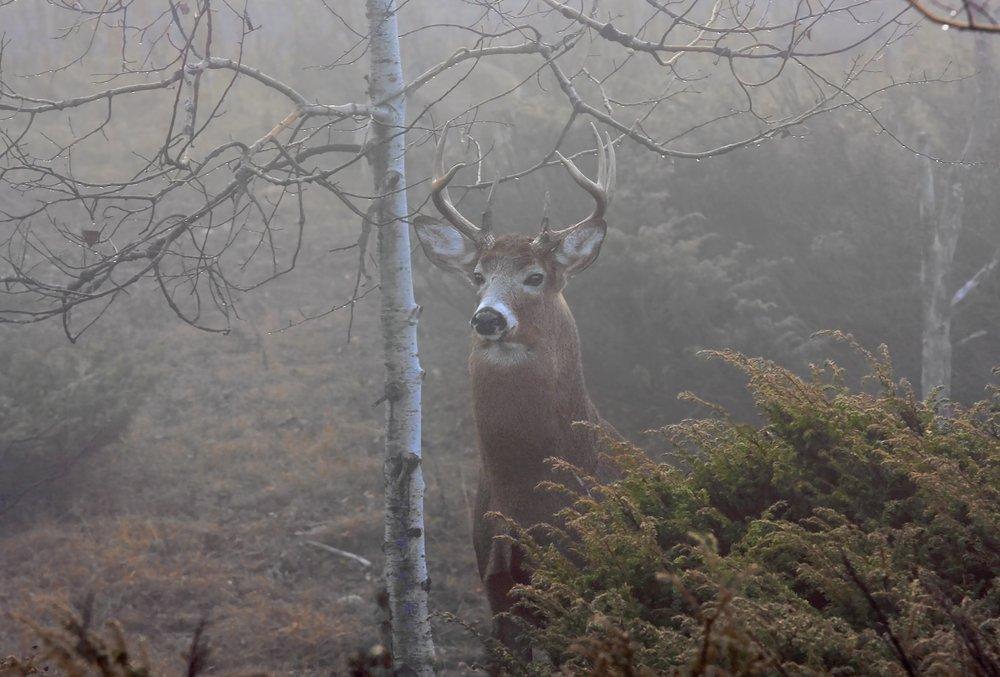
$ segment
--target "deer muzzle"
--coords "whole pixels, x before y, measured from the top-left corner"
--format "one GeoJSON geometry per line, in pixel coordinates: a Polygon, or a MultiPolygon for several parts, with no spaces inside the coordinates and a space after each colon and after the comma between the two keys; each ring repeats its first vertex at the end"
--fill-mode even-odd
{"type": "Polygon", "coordinates": [[[498,309],[487,306],[478,309],[473,316],[470,323],[474,330],[480,337],[498,341],[509,330],[509,324],[504,314],[498,309]]]}

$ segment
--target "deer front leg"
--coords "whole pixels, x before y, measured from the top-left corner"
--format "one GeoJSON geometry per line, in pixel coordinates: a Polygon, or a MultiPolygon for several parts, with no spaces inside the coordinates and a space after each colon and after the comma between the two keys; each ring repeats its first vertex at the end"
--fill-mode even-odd
{"type": "Polygon", "coordinates": [[[529,582],[530,576],[522,567],[522,554],[520,550],[504,539],[495,539],[503,533],[495,527],[495,523],[484,517],[489,499],[481,488],[474,522],[473,537],[480,577],[486,591],[492,619],[492,636],[503,644],[518,659],[528,663],[531,659],[530,644],[515,620],[509,616],[513,603],[510,592],[514,584],[529,582]]]}

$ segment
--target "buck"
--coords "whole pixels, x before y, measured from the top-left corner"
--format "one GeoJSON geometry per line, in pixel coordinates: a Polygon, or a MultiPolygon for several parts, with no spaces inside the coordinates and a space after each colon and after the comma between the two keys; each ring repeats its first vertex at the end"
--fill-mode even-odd
{"type": "Polygon", "coordinates": [[[559,457],[592,474],[600,474],[595,426],[574,426],[574,422],[586,422],[613,431],[598,414],[585,385],[577,326],[562,293],[568,279],[591,265],[597,257],[606,234],[605,216],[615,181],[615,155],[611,139],[603,140],[594,126],[597,139],[598,179],[592,182],[569,158],[556,154],[575,181],[596,201],[593,212],[581,222],[561,230],[549,230],[546,218],[538,236],[495,234],[492,229],[492,190],[481,228],[462,215],[450,200],[447,185],[464,164],[444,170],[445,128],[436,150],[431,197],[447,224],[424,216],[414,220],[415,229],[426,256],[438,267],[466,276],[478,292],[478,304],[471,317],[473,336],[469,365],[472,387],[472,405],[482,463],[473,523],[473,538],[479,571],[494,619],[494,636],[524,654],[515,623],[501,612],[511,611],[511,586],[528,582],[530,574],[519,549],[496,537],[504,532],[503,524],[485,515],[497,511],[526,528],[539,523],[555,523],[555,516],[566,500],[536,488],[541,481],[556,479],[545,459],[559,457]]]}

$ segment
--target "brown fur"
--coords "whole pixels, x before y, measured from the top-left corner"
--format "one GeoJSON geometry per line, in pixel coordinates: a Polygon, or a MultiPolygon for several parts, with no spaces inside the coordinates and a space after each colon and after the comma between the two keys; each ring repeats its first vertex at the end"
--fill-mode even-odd
{"type": "Polygon", "coordinates": [[[615,185],[616,165],[613,139],[591,125],[599,148],[597,181],[589,179],[571,161],[556,153],[572,177],[596,201],[593,213],[570,228],[553,231],[546,226],[534,240],[522,235],[493,236],[492,200],[498,183],[494,183],[481,229],[459,213],[445,190],[461,164],[446,172],[444,162],[447,124],[437,146],[431,197],[448,224],[420,215],[412,221],[426,255],[438,267],[467,275],[480,290],[480,305],[472,319],[477,335],[469,362],[473,391],[473,408],[482,463],[473,534],[478,566],[497,625],[494,631],[503,642],[524,655],[530,655],[508,617],[495,618],[512,607],[511,586],[530,581],[520,550],[502,539],[503,525],[485,515],[497,511],[525,527],[554,522],[565,500],[536,488],[541,481],[574,479],[556,477],[544,460],[559,456],[592,475],[599,475],[596,425],[607,428],[590,399],[584,382],[577,325],[561,293],[567,277],[586,269],[597,257],[608,229],[604,217],[615,185]],[[573,426],[580,421],[593,426],[573,426]]]}
{"type": "MultiPolygon", "coordinates": [[[[519,321],[517,329],[503,340],[524,345],[530,353],[525,361],[513,364],[496,363],[486,355],[490,342],[475,338],[469,362],[473,396],[473,407],[482,466],[472,534],[479,568],[493,615],[511,610],[510,590],[515,583],[527,583],[530,575],[519,549],[494,538],[505,532],[501,521],[484,517],[488,512],[499,512],[523,526],[555,522],[555,513],[566,505],[563,498],[535,488],[541,481],[568,479],[555,476],[544,460],[551,457],[563,458],[591,475],[599,472],[596,434],[586,426],[573,426],[573,422],[582,421],[612,429],[601,419],[588,394],[583,375],[579,338],[576,323],[561,292],[566,280],[547,252],[536,251],[526,236],[504,235],[480,255],[480,263],[486,271],[497,265],[513,265],[515,270],[537,263],[547,271],[545,287],[540,295],[519,295],[511,307],[519,321]]],[[[500,620],[495,630],[500,640],[512,647],[517,643],[517,633],[509,620],[500,620]]]]}

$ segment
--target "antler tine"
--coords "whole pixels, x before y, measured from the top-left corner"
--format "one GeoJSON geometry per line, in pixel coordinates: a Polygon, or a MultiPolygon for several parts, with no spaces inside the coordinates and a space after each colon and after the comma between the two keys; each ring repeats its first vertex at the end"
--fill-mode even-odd
{"type": "Polygon", "coordinates": [[[598,165],[598,174],[596,183],[600,186],[605,189],[605,199],[606,193],[608,166],[608,160],[605,148],[604,138],[597,129],[595,124],[591,123],[591,127],[597,143],[595,152],[597,153],[598,165]]]}
{"type": "Polygon", "coordinates": [[[489,236],[493,225],[493,207],[496,190],[500,182],[500,178],[498,176],[491,185],[487,200],[486,208],[482,216],[482,232],[484,236],[489,236]]]}
{"type": "Polygon", "coordinates": [[[587,177],[573,162],[557,151],[556,156],[566,168],[576,183],[589,193],[594,199],[596,203],[594,211],[584,220],[565,230],[569,230],[591,220],[603,219],[609,204],[614,185],[616,172],[616,162],[613,143],[609,134],[606,142],[592,122],[591,127],[597,142],[598,166],[598,174],[596,182],[587,177]]]}
{"type": "Polygon", "coordinates": [[[445,172],[444,165],[444,154],[449,125],[446,123],[436,149],[434,164],[434,174],[431,184],[431,197],[437,209],[455,228],[472,241],[479,243],[483,239],[484,233],[468,219],[462,215],[452,203],[447,188],[448,184],[461,169],[465,167],[466,163],[458,163],[445,172]]]}
{"type": "Polygon", "coordinates": [[[611,133],[607,133],[607,143],[608,163],[609,167],[605,187],[606,199],[609,205],[613,198],[614,192],[616,188],[616,173],[617,169],[616,162],[616,156],[614,148],[614,142],[610,134],[611,133]]]}

